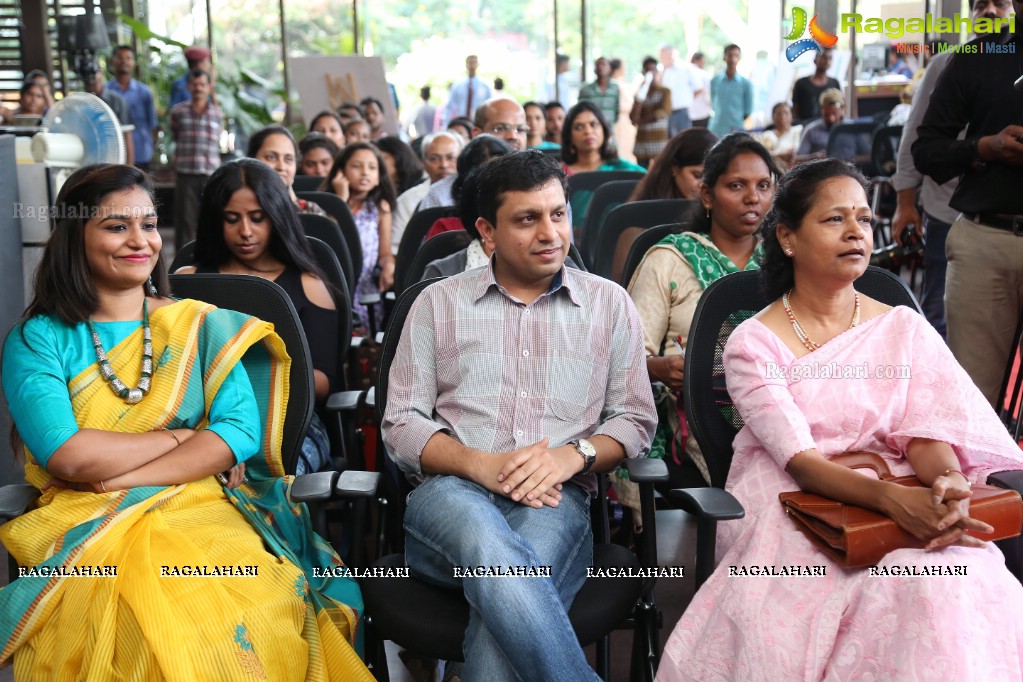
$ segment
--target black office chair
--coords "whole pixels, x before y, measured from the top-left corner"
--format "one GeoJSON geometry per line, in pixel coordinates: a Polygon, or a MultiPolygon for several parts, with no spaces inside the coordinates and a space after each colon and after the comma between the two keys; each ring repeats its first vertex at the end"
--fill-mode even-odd
{"type": "Polygon", "coordinates": [[[600,226],[609,212],[614,208],[626,202],[631,195],[639,181],[634,179],[608,182],[599,186],[594,190],[587,208],[585,216],[573,216],[573,220],[579,224],[579,229],[575,231],[575,243],[580,244],[582,253],[588,267],[592,267],[595,254],[598,234],[600,226]]]}
{"type": "Polygon", "coordinates": [[[422,209],[414,213],[407,224],[400,241],[396,258],[393,290],[396,295],[400,295],[404,289],[415,281],[407,277],[416,254],[423,243],[427,233],[436,221],[441,218],[456,216],[458,209],[452,206],[422,209]]]}
{"type": "Polygon", "coordinates": [[[333,252],[337,259],[345,278],[347,292],[351,294],[355,289],[361,270],[361,261],[355,261],[352,257],[348,247],[348,243],[337,224],[324,216],[312,214],[300,214],[300,221],[307,237],[315,238],[325,243],[333,252]]]}
{"type": "Polygon", "coordinates": [[[899,148],[903,132],[903,125],[885,126],[874,130],[871,143],[871,149],[872,161],[876,171],[882,176],[890,176],[895,173],[899,148]]]}
{"type": "Polygon", "coordinates": [[[871,121],[855,121],[837,124],[831,131],[828,138],[827,157],[832,158],[840,158],[854,163],[868,178],[879,174],[871,159],[873,134],[877,124],[871,121]]]}
{"type": "Polygon", "coordinates": [[[667,236],[682,232],[682,223],[670,223],[652,227],[642,232],[633,242],[629,249],[619,283],[624,287],[628,287],[639,265],[649,250],[667,236]]]}
{"type": "Polygon", "coordinates": [[[319,191],[296,192],[299,198],[314,202],[327,212],[334,220],[340,229],[341,234],[348,247],[353,266],[360,270],[363,262],[362,245],[355,222],[346,202],[338,196],[330,192],[319,191]]]}
{"type": "Polygon", "coordinates": [[[418,282],[422,279],[426,268],[431,262],[454,254],[468,247],[472,240],[471,236],[467,231],[462,230],[441,233],[424,242],[416,253],[408,270],[405,274],[405,280],[410,284],[418,282]]]}
{"type": "Polygon", "coordinates": [[[1021,419],[1021,406],[1023,406],[1023,368],[1020,364],[1021,352],[1021,341],[1023,341],[1023,315],[1022,313],[1013,338],[1010,355],[996,403],[996,407],[1003,422],[1016,442],[1020,442],[1023,432],[1023,419],[1021,419]]]}
{"type": "Polygon", "coordinates": [[[627,229],[632,227],[647,228],[679,221],[692,201],[684,199],[666,199],[632,202],[620,205],[609,213],[599,230],[592,270],[592,273],[612,280],[614,258],[620,238],[627,229]]]}
{"type": "Polygon", "coordinates": [[[634,171],[598,171],[594,172],[588,172],[576,173],[568,177],[568,184],[569,196],[578,191],[594,191],[598,187],[609,182],[625,180],[633,180],[638,182],[644,176],[644,172],[634,171]]]}
{"type": "Polygon", "coordinates": [[[309,191],[318,191],[322,184],[326,178],[321,176],[301,175],[296,175],[293,181],[292,189],[297,193],[309,191]]]}
{"type": "MultiPolygon", "coordinates": [[[[712,283],[704,292],[695,311],[686,349],[683,394],[691,435],[697,439],[711,475],[711,487],[671,491],[672,500],[684,510],[697,516],[697,532],[696,579],[698,588],[714,570],[716,525],[718,521],[740,518],[745,514],[741,506],[724,488],[732,458],[732,442],[743,424],[726,390],[722,358],[725,342],[736,326],[769,305],[762,289],[759,271],[745,271],[727,275],[712,283]]],[[[906,305],[922,315],[921,309],[905,283],[897,275],[871,265],[854,286],[859,292],[890,305],[906,305]]],[[[1023,471],[997,473],[989,477],[988,483],[1019,489],[1023,488],[1023,471]]],[[[1019,556],[1020,537],[1000,544],[1013,573],[1023,581],[1019,560],[1014,565],[1009,561],[1013,555],[1019,556]]]]}
{"type": "MultiPolygon", "coordinates": [[[[404,648],[426,657],[462,661],[462,643],[469,616],[468,605],[460,591],[442,588],[415,579],[401,578],[367,578],[362,584],[366,613],[366,658],[380,681],[388,679],[382,642],[389,639],[404,648]]],[[[608,679],[609,661],[608,635],[615,627],[632,618],[630,625],[635,628],[633,656],[635,678],[652,680],[660,655],[657,616],[652,600],[653,584],[649,581],[619,580],[592,578],[587,580],[570,609],[569,616],[582,646],[597,642],[597,669],[604,679],[608,679]]],[[[599,504],[594,505],[595,528],[594,566],[652,566],[656,564],[653,497],[653,482],[668,478],[663,463],[657,460],[634,460],[627,463],[631,479],[640,484],[645,527],[652,530],[643,534],[642,563],[632,552],[618,545],[603,544],[608,536],[606,505],[606,476],[600,476],[599,504]]],[[[390,367],[408,314],[417,296],[426,288],[440,280],[432,279],[410,285],[399,299],[392,314],[385,337],[375,404],[379,417],[385,410],[390,367]]],[[[404,555],[392,554],[374,563],[379,567],[404,567],[404,555]]]]}

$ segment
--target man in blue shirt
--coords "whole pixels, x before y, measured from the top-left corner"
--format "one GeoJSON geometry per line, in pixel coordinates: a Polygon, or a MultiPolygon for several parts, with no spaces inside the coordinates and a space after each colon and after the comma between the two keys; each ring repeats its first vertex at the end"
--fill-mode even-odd
{"type": "Polygon", "coordinates": [[[751,82],[737,73],[737,65],[741,57],[741,50],[738,45],[730,44],[724,50],[726,69],[724,73],[717,74],[711,81],[711,94],[713,114],[709,127],[716,135],[722,136],[734,130],[743,130],[745,119],[752,113],[753,103],[753,91],[751,82]]]}
{"type": "Polygon", "coordinates": [[[127,45],[120,45],[114,49],[110,62],[115,77],[107,86],[127,101],[132,121],[135,126],[133,137],[136,167],[148,172],[154,149],[153,133],[157,125],[156,110],[153,95],[149,87],[141,83],[133,78],[136,62],[134,49],[127,45]]]}
{"type": "Polygon", "coordinates": [[[468,78],[453,85],[450,90],[449,100],[445,110],[445,123],[457,117],[464,116],[473,120],[477,108],[492,97],[490,86],[482,79],[477,77],[478,59],[477,55],[468,55],[465,64],[468,78]]]}

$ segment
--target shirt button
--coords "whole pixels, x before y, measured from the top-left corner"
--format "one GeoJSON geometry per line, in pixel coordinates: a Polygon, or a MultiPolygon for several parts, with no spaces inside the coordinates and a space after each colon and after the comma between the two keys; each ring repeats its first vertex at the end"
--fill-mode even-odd
{"type": "Polygon", "coordinates": [[[524,350],[523,352],[523,356],[527,357],[529,356],[529,352],[528,350],[524,350]]]}
{"type": "Polygon", "coordinates": [[[524,314],[529,315],[531,312],[527,307],[524,314]]]}
{"type": "Polygon", "coordinates": [[[518,430],[517,433],[518,436],[522,436],[524,435],[524,431],[522,430],[518,430]]]}
{"type": "Polygon", "coordinates": [[[527,392],[523,391],[520,393],[520,397],[525,398],[527,397],[527,392]]]}

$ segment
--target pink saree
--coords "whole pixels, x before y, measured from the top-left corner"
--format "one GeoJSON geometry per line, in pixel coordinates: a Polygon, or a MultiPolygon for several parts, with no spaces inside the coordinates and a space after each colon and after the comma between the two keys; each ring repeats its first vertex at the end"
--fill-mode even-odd
{"type": "Polygon", "coordinates": [[[976,483],[994,471],[1023,468],[1023,454],[925,318],[901,306],[846,332],[799,360],[777,336],[755,318],[740,325],[729,339],[724,356],[728,389],[746,424],[737,436],[727,487],[747,509],[745,519],[719,524],[719,567],[694,598],[667,642],[658,675],[658,681],[777,680],[1023,680],[1023,588],[1005,567],[1002,554],[993,544],[983,549],[952,547],[929,553],[910,549],[892,551],[879,565],[880,572],[903,575],[871,575],[869,569],[844,570],[820,552],[785,517],[777,493],[799,489],[784,468],[794,453],[816,447],[824,457],[862,449],[882,454],[895,475],[913,473],[903,454],[909,441],[917,436],[951,443],[965,473],[976,483]],[[764,576],[762,567],[823,567],[824,575],[764,576]],[[904,575],[906,568],[937,575],[904,575]]]}

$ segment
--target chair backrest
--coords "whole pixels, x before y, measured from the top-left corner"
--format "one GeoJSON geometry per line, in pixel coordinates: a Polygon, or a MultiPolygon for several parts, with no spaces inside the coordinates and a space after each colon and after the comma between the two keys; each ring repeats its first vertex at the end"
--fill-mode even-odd
{"type": "Polygon", "coordinates": [[[320,215],[310,214],[300,214],[300,220],[306,236],[318,239],[325,243],[334,253],[345,277],[348,291],[353,292],[362,268],[357,268],[349,250],[347,242],[344,238],[338,225],[328,218],[320,215]]]}
{"type": "MultiPolygon", "coordinates": [[[[725,381],[722,356],[728,337],[738,325],[770,304],[762,290],[760,273],[754,270],[729,274],[712,283],[704,292],[696,308],[686,347],[683,386],[683,396],[688,424],[705,457],[714,487],[724,488],[732,457],[732,442],[743,424],[729,397],[725,381]]],[[[854,286],[858,291],[889,305],[907,305],[920,313],[920,308],[906,284],[893,273],[870,265],[854,286]]]]}
{"type": "Polygon", "coordinates": [[[632,202],[620,205],[611,211],[599,229],[597,243],[591,272],[606,278],[612,278],[614,256],[620,235],[630,227],[648,228],[669,223],[678,222],[692,201],[684,199],[667,199],[632,202]]]}
{"type": "Polygon", "coordinates": [[[619,283],[624,287],[628,287],[636,270],[649,250],[667,236],[682,231],[682,223],[670,223],[652,227],[641,233],[630,246],[619,283]]]}
{"type": "Polygon", "coordinates": [[[1016,442],[1020,442],[1023,431],[1023,412],[1020,407],[1023,402],[1023,366],[1021,366],[1021,341],[1023,341],[1023,314],[1020,314],[1008,361],[996,404],[996,408],[1003,422],[1016,442]]]}
{"type": "Polygon", "coordinates": [[[314,237],[307,237],[314,258],[317,265],[326,278],[327,282],[333,290],[332,295],[338,315],[338,373],[340,379],[343,374],[341,369],[346,361],[351,344],[353,328],[353,298],[340,264],[333,250],[324,242],[314,237]]]}
{"type": "Polygon", "coordinates": [[[172,274],[182,267],[188,266],[194,264],[195,242],[194,240],[187,243],[177,250],[168,271],[172,274]]]}
{"type": "Polygon", "coordinates": [[[588,172],[576,173],[568,177],[569,196],[578,191],[593,191],[598,187],[609,182],[624,180],[634,180],[638,182],[643,176],[644,172],[634,171],[596,171],[594,172],[588,172]]]}
{"type": "Polygon", "coordinates": [[[421,280],[427,266],[435,260],[449,256],[468,247],[472,239],[468,232],[463,230],[459,230],[441,233],[425,241],[416,253],[405,276],[405,283],[411,284],[421,280]]]}
{"type": "Polygon", "coordinates": [[[576,234],[575,242],[581,245],[581,251],[588,267],[592,267],[595,252],[599,228],[608,213],[614,208],[626,202],[634,190],[639,181],[634,179],[611,181],[603,184],[594,190],[586,211],[586,215],[575,219],[577,221],[581,218],[580,228],[576,234]]]}
{"type": "Polygon", "coordinates": [[[393,288],[396,294],[401,294],[405,287],[413,282],[406,277],[416,253],[424,241],[426,234],[437,220],[441,218],[457,215],[457,206],[445,206],[422,209],[414,213],[409,220],[401,238],[396,258],[394,282],[393,288]]]}
{"type": "Polygon", "coordinates": [[[353,266],[360,272],[363,264],[362,243],[354,219],[346,202],[338,196],[330,192],[318,191],[307,191],[305,192],[297,192],[298,197],[316,203],[335,220],[347,245],[353,266]]]}
{"type": "Polygon", "coordinates": [[[282,457],[286,473],[293,473],[301,446],[312,417],[314,406],[313,371],[309,347],[295,307],[286,292],[276,284],[266,279],[249,275],[219,274],[195,274],[191,275],[172,275],[170,279],[173,296],[208,302],[220,308],[235,310],[273,324],[275,332],[282,338],[292,359],[289,380],[290,388],[282,444],[282,457]]]}
{"type": "Polygon", "coordinates": [[[831,158],[838,158],[853,162],[869,177],[877,174],[870,159],[873,134],[876,124],[870,121],[855,121],[837,124],[831,131],[828,139],[827,156],[831,158]],[[860,156],[868,157],[864,161],[860,156]]]}
{"type": "Polygon", "coordinates": [[[378,421],[382,421],[386,406],[390,367],[393,361],[399,341],[411,308],[416,299],[423,290],[432,284],[445,278],[432,278],[411,283],[399,297],[391,313],[384,336],[378,366],[378,375],[375,390],[375,408],[378,421]]]}
{"type": "Polygon", "coordinates": [[[899,148],[903,132],[903,126],[885,126],[875,130],[872,139],[872,162],[879,175],[890,176],[895,173],[899,148]]]}
{"type": "Polygon", "coordinates": [[[293,189],[297,194],[301,192],[312,191],[317,191],[320,187],[326,178],[322,176],[300,175],[296,175],[293,181],[293,189]]]}

